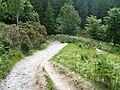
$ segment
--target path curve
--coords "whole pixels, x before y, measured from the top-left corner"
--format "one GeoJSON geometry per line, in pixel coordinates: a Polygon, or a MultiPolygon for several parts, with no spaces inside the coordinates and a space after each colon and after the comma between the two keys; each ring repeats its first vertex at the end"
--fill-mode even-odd
{"type": "Polygon", "coordinates": [[[10,73],[4,81],[3,80],[0,86],[0,90],[35,90],[35,88],[33,88],[35,84],[35,75],[37,68],[41,63],[43,61],[48,60],[54,56],[56,54],[64,47],[68,44],[66,43],[62,44],[59,42],[54,42],[50,44],[47,49],[40,51],[39,51],[33,55],[25,58],[26,59],[24,59],[20,61],[15,65],[10,73]]]}

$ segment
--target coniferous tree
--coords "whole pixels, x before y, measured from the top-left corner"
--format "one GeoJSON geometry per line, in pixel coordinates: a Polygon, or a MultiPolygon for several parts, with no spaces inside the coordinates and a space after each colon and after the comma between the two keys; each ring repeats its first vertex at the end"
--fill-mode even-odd
{"type": "Polygon", "coordinates": [[[54,12],[52,7],[50,3],[48,1],[47,11],[46,9],[45,16],[45,23],[44,21],[45,26],[47,29],[48,34],[54,34],[55,32],[55,25],[54,12]]]}
{"type": "Polygon", "coordinates": [[[48,1],[49,0],[31,0],[31,2],[33,6],[35,11],[39,14],[39,18],[41,22],[41,24],[44,24],[45,13],[48,1]]]}
{"type": "Polygon", "coordinates": [[[107,16],[107,12],[110,8],[110,0],[98,0],[98,5],[97,16],[98,18],[102,18],[106,16],[107,16]]]}
{"type": "Polygon", "coordinates": [[[74,7],[70,4],[66,4],[66,2],[63,7],[62,7],[58,18],[57,19],[58,23],[58,27],[57,27],[59,32],[65,34],[73,35],[76,34],[76,33],[80,28],[81,19],[79,15],[78,11],[76,11],[74,7]]]}
{"type": "Polygon", "coordinates": [[[78,11],[80,16],[82,20],[81,25],[81,27],[84,27],[85,23],[88,13],[88,5],[87,0],[76,0],[76,2],[75,6],[78,11]]]}
{"type": "Polygon", "coordinates": [[[104,34],[106,30],[106,26],[105,26],[101,24],[102,22],[102,20],[101,19],[97,19],[97,17],[92,15],[89,17],[87,17],[87,22],[86,27],[85,27],[91,37],[95,39],[103,40],[104,38],[104,34]]]}
{"type": "Polygon", "coordinates": [[[108,11],[107,23],[108,27],[107,34],[107,38],[108,40],[113,42],[115,44],[113,45],[120,44],[120,8],[112,8],[114,9],[110,9],[110,11],[108,11]]]}

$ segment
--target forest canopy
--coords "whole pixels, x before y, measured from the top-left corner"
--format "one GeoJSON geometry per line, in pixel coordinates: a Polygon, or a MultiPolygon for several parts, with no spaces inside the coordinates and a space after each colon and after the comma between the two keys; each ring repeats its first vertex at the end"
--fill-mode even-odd
{"type": "Polygon", "coordinates": [[[86,32],[92,38],[104,41],[112,41],[114,44],[119,42],[120,41],[118,37],[119,35],[119,28],[120,24],[119,23],[119,16],[120,0],[6,0],[0,0],[0,13],[0,21],[9,24],[16,24],[16,23],[19,16],[19,23],[22,22],[24,23],[29,22],[39,22],[46,27],[47,31],[47,32],[49,35],[54,34],[64,34],[75,35],[76,33],[78,34],[84,30],[86,34],[86,32]],[[118,21],[112,22],[112,25],[110,22],[115,19],[117,19],[118,21]],[[108,32],[114,32],[114,35],[112,35],[108,32]],[[112,15],[115,16],[115,14],[117,18],[112,18],[112,15]],[[72,11],[69,7],[72,7],[73,10],[72,11]],[[62,14],[64,12],[67,14],[62,14]],[[113,13],[113,14],[110,14],[110,12],[113,13]],[[69,6],[68,7],[64,7],[67,6],[69,6]],[[117,24],[117,25],[114,24],[118,23],[117,24]],[[90,23],[93,22],[95,23],[90,23]],[[117,36],[117,40],[116,38],[117,36]]]}

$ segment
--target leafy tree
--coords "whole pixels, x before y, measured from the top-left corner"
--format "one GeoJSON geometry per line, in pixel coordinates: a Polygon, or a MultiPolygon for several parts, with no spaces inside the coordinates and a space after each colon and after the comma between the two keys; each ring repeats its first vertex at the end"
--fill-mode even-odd
{"type": "Polygon", "coordinates": [[[107,39],[113,42],[114,44],[115,45],[119,43],[120,45],[120,8],[112,8],[114,9],[110,9],[110,11],[108,11],[107,23],[108,27],[107,34],[107,39]]]}
{"type": "Polygon", "coordinates": [[[80,27],[81,19],[79,15],[78,11],[76,11],[74,7],[70,4],[66,4],[66,2],[63,7],[61,9],[59,17],[57,18],[58,24],[58,28],[57,26],[58,31],[63,33],[66,34],[73,35],[80,29],[79,25],[80,27]]]}
{"type": "Polygon", "coordinates": [[[46,9],[45,16],[45,23],[44,23],[46,28],[47,28],[48,35],[49,34],[54,34],[55,32],[55,25],[54,12],[52,7],[50,3],[48,1],[47,11],[46,9]]]}
{"type": "Polygon", "coordinates": [[[39,15],[34,11],[33,10],[33,6],[29,3],[31,2],[27,1],[24,3],[24,8],[22,12],[21,13],[21,17],[20,18],[23,22],[30,21],[35,21],[33,22],[39,21],[39,15]]]}
{"type": "Polygon", "coordinates": [[[97,19],[96,16],[92,16],[91,14],[91,16],[87,18],[87,22],[86,27],[85,27],[91,37],[95,39],[103,40],[104,39],[104,35],[106,28],[106,26],[102,25],[101,24],[102,20],[101,19],[97,19]]]}
{"type": "Polygon", "coordinates": [[[20,0],[20,3],[19,0],[3,0],[5,1],[0,1],[0,10],[2,13],[0,15],[0,21],[10,24],[16,23],[16,18],[17,20],[16,15],[17,15],[21,14],[20,15],[20,21],[24,22],[29,21],[39,21],[39,17],[37,13],[33,11],[33,9],[32,5],[31,5],[29,0],[20,0]],[[18,10],[19,10],[19,14],[18,14],[18,10]]]}

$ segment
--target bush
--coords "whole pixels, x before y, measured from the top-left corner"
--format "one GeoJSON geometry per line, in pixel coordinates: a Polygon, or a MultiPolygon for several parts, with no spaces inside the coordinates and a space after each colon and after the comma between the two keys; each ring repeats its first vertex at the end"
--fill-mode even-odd
{"type": "Polygon", "coordinates": [[[46,36],[47,36],[46,28],[44,26],[37,22],[35,22],[31,25],[33,25],[33,30],[37,31],[45,37],[46,36]]]}
{"type": "Polygon", "coordinates": [[[1,23],[0,24],[0,80],[6,77],[13,65],[22,58],[23,58],[25,54],[26,55],[30,54],[30,50],[35,48],[37,49],[44,48],[43,46],[39,46],[44,42],[45,42],[45,36],[47,35],[45,27],[43,26],[39,23],[33,23],[31,24],[27,23],[23,23],[18,27],[17,27],[14,25],[8,25],[1,23]]]}
{"type": "Polygon", "coordinates": [[[10,48],[20,50],[20,49],[25,51],[28,52],[29,52],[29,51],[32,47],[32,45],[34,49],[34,47],[38,47],[41,43],[45,42],[45,36],[47,35],[46,30],[46,28],[39,23],[34,23],[30,24],[28,23],[24,23],[20,25],[20,28],[18,28],[14,25],[9,26],[11,25],[0,24],[0,32],[1,36],[0,38],[1,42],[6,50],[8,51],[10,48]],[[17,47],[14,47],[15,46],[17,47]]]}
{"type": "Polygon", "coordinates": [[[1,40],[4,46],[4,48],[8,51],[11,47],[11,49],[15,49],[20,50],[20,49],[24,50],[24,49],[20,47],[24,44],[25,45],[26,44],[30,49],[31,45],[31,42],[28,36],[25,31],[21,30],[14,26],[5,25],[7,26],[2,26],[0,29],[2,33],[3,31],[3,36],[1,40]]]}
{"type": "Polygon", "coordinates": [[[0,81],[1,79],[6,77],[10,69],[10,63],[8,58],[4,53],[0,58],[0,81]]]}
{"type": "Polygon", "coordinates": [[[94,65],[95,69],[95,75],[94,73],[95,76],[94,77],[98,78],[98,81],[103,83],[107,85],[108,87],[112,87],[113,89],[117,90],[118,87],[120,87],[120,75],[119,71],[120,67],[118,64],[116,64],[112,61],[106,59],[106,57],[101,54],[101,56],[100,54],[98,58],[95,62],[95,67],[94,65]]]}
{"type": "Polygon", "coordinates": [[[46,28],[42,25],[41,24],[36,22],[37,23],[28,24],[30,23],[24,23],[20,25],[20,30],[21,30],[25,31],[28,36],[29,37],[31,42],[33,46],[33,48],[37,48],[41,43],[45,42],[45,36],[47,35],[46,30],[46,28]]]}

